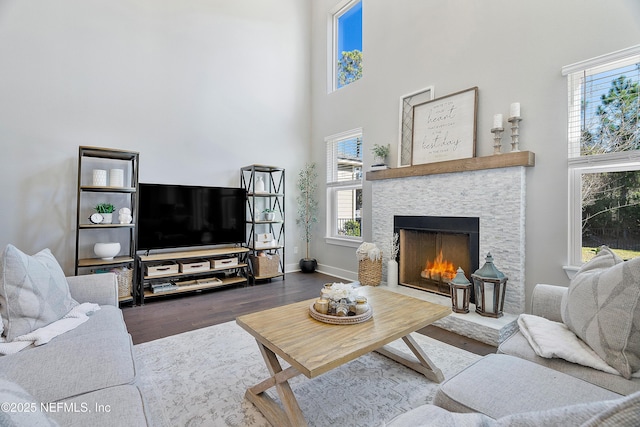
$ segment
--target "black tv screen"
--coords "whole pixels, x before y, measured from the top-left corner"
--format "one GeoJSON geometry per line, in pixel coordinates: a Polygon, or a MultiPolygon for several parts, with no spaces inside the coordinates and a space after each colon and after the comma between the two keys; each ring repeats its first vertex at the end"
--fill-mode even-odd
{"type": "Polygon", "coordinates": [[[139,183],[139,193],[137,239],[138,250],[144,250],[224,244],[245,242],[246,232],[246,192],[243,188],[211,187],[139,183]]]}

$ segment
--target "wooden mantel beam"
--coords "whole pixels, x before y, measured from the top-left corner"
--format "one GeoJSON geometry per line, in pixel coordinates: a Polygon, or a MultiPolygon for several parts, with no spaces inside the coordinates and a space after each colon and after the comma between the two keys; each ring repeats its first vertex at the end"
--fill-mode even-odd
{"type": "Polygon", "coordinates": [[[376,171],[367,171],[366,176],[367,181],[411,177],[438,174],[462,172],[519,166],[530,167],[535,166],[535,153],[528,151],[520,151],[488,156],[445,161],[376,171]]]}

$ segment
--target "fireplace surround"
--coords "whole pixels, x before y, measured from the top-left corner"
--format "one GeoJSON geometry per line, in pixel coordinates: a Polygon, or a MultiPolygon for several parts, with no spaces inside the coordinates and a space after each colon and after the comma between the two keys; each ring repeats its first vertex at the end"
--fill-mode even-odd
{"type": "MultiPolygon", "coordinates": [[[[535,165],[534,155],[530,151],[500,155],[405,168],[379,172],[369,172],[366,179],[371,182],[372,200],[372,241],[382,248],[387,248],[394,231],[394,216],[405,216],[477,217],[479,222],[479,243],[478,264],[489,251],[493,255],[496,265],[509,279],[506,293],[504,309],[505,315],[499,319],[487,318],[473,313],[461,314],[455,313],[437,322],[440,327],[496,346],[517,328],[516,320],[518,315],[525,312],[525,223],[526,201],[526,168],[535,165]]],[[[435,301],[443,297],[431,298],[430,293],[399,285],[397,291],[435,301]]],[[[439,303],[451,305],[450,298],[439,303]]]]}

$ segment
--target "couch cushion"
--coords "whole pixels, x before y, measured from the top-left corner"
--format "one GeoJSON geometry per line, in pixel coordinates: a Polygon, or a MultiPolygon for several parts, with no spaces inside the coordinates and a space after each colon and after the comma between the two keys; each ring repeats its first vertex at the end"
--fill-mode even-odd
{"type": "Polygon", "coordinates": [[[89,318],[90,319],[77,327],[56,337],[55,340],[61,341],[86,336],[91,336],[105,332],[118,332],[124,335],[128,334],[121,310],[115,306],[100,306],[100,310],[95,311],[89,318]]]}
{"type": "Polygon", "coordinates": [[[9,343],[16,337],[23,335],[58,320],[68,313],[78,303],[71,298],[65,276],[61,268],[49,249],[45,249],[35,255],[31,256],[25,254],[12,245],[7,245],[0,261],[0,312],[4,326],[4,335],[9,343]]]}
{"type": "Polygon", "coordinates": [[[133,385],[123,385],[95,391],[48,405],[55,409],[61,409],[50,413],[50,417],[65,427],[84,427],[88,426],[97,427],[129,426],[134,427],[147,426],[148,422],[142,397],[138,388],[133,385]]]}
{"type": "Polygon", "coordinates": [[[617,402],[616,405],[596,415],[583,425],[583,427],[636,427],[640,425],[640,391],[617,402]]]}
{"type": "Polygon", "coordinates": [[[631,378],[632,373],[640,369],[640,256],[625,262],[604,245],[598,254],[581,268],[572,279],[567,293],[562,299],[562,320],[574,333],[591,347],[607,364],[611,366],[627,379],[631,378]]]}
{"type": "Polygon", "coordinates": [[[132,343],[129,335],[121,332],[106,331],[73,339],[53,340],[47,344],[36,348],[28,349],[16,354],[0,357],[0,377],[16,382],[28,391],[37,399],[43,402],[53,402],[92,391],[114,386],[133,383],[136,375],[132,343]]]}
{"type": "MultiPolygon", "coordinates": [[[[442,426],[455,427],[538,427],[561,426],[602,427],[635,427],[640,425],[640,392],[624,398],[572,405],[538,411],[520,413],[507,416],[494,420],[480,413],[455,413],[430,404],[422,405],[398,416],[388,423],[387,427],[438,427],[442,426]]],[[[497,399],[512,397],[505,395],[493,396],[497,399]]],[[[524,392],[520,398],[526,399],[524,392]]]]}
{"type": "Polygon", "coordinates": [[[604,388],[620,395],[628,395],[640,390],[640,378],[634,378],[628,380],[621,376],[604,372],[556,358],[549,359],[538,356],[529,344],[527,340],[520,332],[517,332],[501,343],[498,348],[498,353],[501,353],[525,359],[538,364],[564,373],[604,388]]]}
{"type": "Polygon", "coordinates": [[[40,402],[36,401],[31,395],[16,383],[6,380],[0,379],[0,402],[2,406],[0,409],[0,426],[7,427],[31,426],[36,427],[58,426],[58,423],[49,418],[46,414],[42,412],[40,402]]]}
{"type": "Polygon", "coordinates": [[[455,376],[442,383],[434,398],[434,404],[455,412],[480,412],[494,419],[523,412],[543,410],[569,405],[615,399],[621,396],[576,378],[522,359],[506,355],[492,354],[484,357],[455,376]],[[521,396],[524,398],[513,398],[513,396],[521,396]]]}

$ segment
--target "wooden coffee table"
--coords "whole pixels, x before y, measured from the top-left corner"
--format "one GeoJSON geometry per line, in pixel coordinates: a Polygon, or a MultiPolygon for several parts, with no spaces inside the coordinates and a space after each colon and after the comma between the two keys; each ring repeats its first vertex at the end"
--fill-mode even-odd
{"type": "Polygon", "coordinates": [[[451,308],[431,303],[376,287],[362,287],[359,292],[367,297],[373,311],[373,317],[366,322],[349,325],[336,325],[320,322],[310,317],[309,308],[314,300],[309,300],[238,317],[235,322],[256,338],[271,377],[248,389],[245,395],[274,426],[307,426],[306,422],[289,384],[288,380],[300,374],[313,378],[372,351],[376,351],[423,374],[432,381],[440,383],[444,378],[441,371],[437,368],[409,334],[451,313],[451,308]],[[416,357],[409,359],[407,355],[384,345],[401,338],[416,357]],[[282,403],[282,407],[264,391],[274,386],[282,403]],[[277,356],[292,365],[283,371],[277,356]]]}

